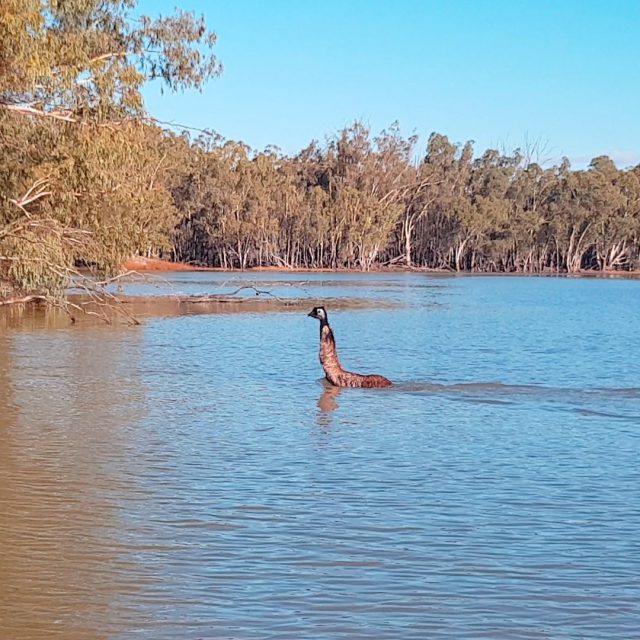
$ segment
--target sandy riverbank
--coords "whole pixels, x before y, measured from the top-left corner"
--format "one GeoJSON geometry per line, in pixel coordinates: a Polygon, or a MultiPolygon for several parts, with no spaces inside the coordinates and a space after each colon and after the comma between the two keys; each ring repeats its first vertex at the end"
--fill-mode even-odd
{"type": "MultiPolygon", "coordinates": [[[[515,277],[520,276],[543,277],[586,277],[629,278],[636,279],[640,278],[640,271],[607,271],[585,270],[575,273],[549,271],[532,273],[514,272],[458,272],[445,269],[437,269],[422,267],[396,266],[386,267],[375,267],[367,272],[357,269],[339,269],[271,266],[252,267],[244,272],[259,273],[264,272],[287,273],[391,273],[406,272],[439,275],[464,276],[508,276],[515,277]]],[[[241,269],[226,269],[218,267],[204,267],[169,261],[156,258],[134,257],[127,261],[122,266],[123,270],[145,273],[180,272],[241,272],[241,269]]]]}

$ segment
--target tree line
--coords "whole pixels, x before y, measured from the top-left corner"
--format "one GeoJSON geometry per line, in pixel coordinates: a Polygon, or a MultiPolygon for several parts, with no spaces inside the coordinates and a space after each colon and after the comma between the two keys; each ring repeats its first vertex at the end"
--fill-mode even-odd
{"type": "Polygon", "coordinates": [[[402,136],[397,123],[376,135],[358,121],[322,142],[313,142],[296,154],[283,154],[275,147],[257,151],[207,132],[196,136],[165,129],[145,112],[140,90],[147,81],[161,82],[169,90],[199,87],[222,70],[213,52],[215,37],[200,18],[182,11],[168,17],[151,18],[134,14],[135,0],[5,0],[0,7],[0,296],[37,292],[57,296],[86,268],[98,273],[116,274],[124,260],[134,255],[163,256],[197,265],[244,269],[257,266],[369,269],[393,265],[474,272],[573,273],[583,270],[630,270],[640,268],[640,166],[620,170],[608,156],[596,157],[585,170],[573,170],[566,159],[553,165],[538,160],[535,148],[477,153],[472,144],[453,144],[443,134],[433,133],[420,153],[417,136],[402,136]]]}
{"type": "Polygon", "coordinates": [[[181,217],[172,238],[172,256],[177,260],[230,269],[269,265],[288,267],[369,269],[390,264],[457,271],[542,273],[547,271],[573,273],[586,269],[628,270],[640,267],[640,166],[621,170],[606,156],[594,158],[586,170],[572,170],[567,159],[553,166],[542,166],[531,158],[531,150],[505,153],[490,149],[476,157],[471,143],[455,145],[439,132],[430,135],[424,154],[416,160],[417,137],[403,137],[396,123],[375,137],[358,121],[321,145],[315,142],[292,157],[269,150],[254,154],[242,143],[202,140],[189,145],[184,172],[170,192],[181,217]]]}

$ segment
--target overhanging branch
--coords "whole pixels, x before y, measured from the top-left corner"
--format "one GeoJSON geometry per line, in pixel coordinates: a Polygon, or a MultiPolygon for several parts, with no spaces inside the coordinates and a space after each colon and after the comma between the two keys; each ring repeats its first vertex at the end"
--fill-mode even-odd
{"type": "Polygon", "coordinates": [[[67,122],[78,122],[78,119],[71,114],[71,112],[62,110],[48,111],[35,108],[29,104],[14,104],[0,103],[0,107],[4,109],[15,113],[59,120],[67,122]]]}

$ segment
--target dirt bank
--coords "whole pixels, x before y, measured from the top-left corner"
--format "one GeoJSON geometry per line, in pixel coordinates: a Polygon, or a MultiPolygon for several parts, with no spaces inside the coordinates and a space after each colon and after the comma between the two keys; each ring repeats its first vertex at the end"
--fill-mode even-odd
{"type": "Polygon", "coordinates": [[[122,269],[126,271],[153,272],[188,271],[214,270],[216,269],[207,269],[183,263],[173,262],[156,258],[148,258],[137,256],[123,262],[122,269]]]}
{"type": "MultiPolygon", "coordinates": [[[[422,267],[407,267],[399,265],[392,266],[374,266],[367,272],[357,269],[339,269],[269,266],[253,267],[245,270],[245,272],[314,273],[385,273],[402,272],[425,273],[437,275],[476,276],[508,276],[515,277],[519,276],[542,277],[595,277],[618,278],[640,278],[640,271],[613,271],[581,270],[577,273],[569,274],[564,272],[546,271],[534,273],[512,272],[458,272],[446,269],[437,269],[422,267]]],[[[138,256],[124,262],[121,268],[125,271],[150,272],[183,272],[194,271],[227,272],[240,272],[240,269],[225,269],[218,267],[204,267],[154,258],[147,258],[138,256]]]]}

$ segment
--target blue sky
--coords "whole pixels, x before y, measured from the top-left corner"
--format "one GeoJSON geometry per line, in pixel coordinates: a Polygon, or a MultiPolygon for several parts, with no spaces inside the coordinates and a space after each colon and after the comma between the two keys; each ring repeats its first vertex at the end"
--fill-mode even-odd
{"type": "Polygon", "coordinates": [[[404,134],[418,133],[423,146],[432,130],[445,134],[454,142],[474,140],[477,153],[490,146],[510,150],[528,141],[542,144],[545,158],[553,162],[566,155],[576,167],[584,166],[594,156],[607,153],[622,167],[640,162],[640,0],[341,0],[224,0],[140,1],[139,10],[150,15],[167,14],[176,6],[203,14],[219,39],[216,51],[224,67],[223,76],[210,82],[201,93],[161,94],[156,85],[145,90],[148,108],[156,118],[215,130],[227,138],[242,140],[257,150],[274,143],[287,153],[294,153],[314,139],[322,140],[358,118],[376,133],[398,119],[404,134]]]}

